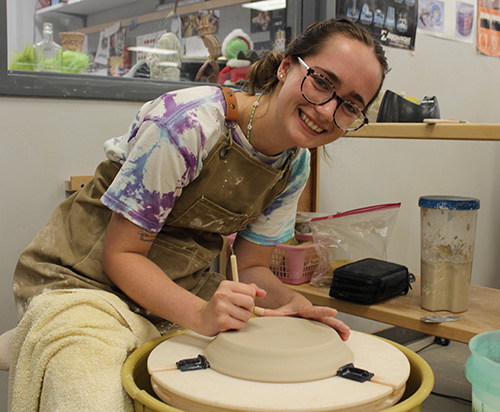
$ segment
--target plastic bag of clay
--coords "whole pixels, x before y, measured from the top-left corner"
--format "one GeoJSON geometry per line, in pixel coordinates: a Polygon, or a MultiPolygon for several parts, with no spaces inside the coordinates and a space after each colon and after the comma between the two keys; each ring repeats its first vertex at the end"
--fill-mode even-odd
{"type": "Polygon", "coordinates": [[[326,213],[310,212],[297,212],[296,216],[295,227],[295,232],[302,235],[308,235],[312,236],[312,232],[309,226],[311,221],[314,219],[322,217],[326,217],[330,214],[326,213]]]}
{"type": "Polygon", "coordinates": [[[318,286],[330,286],[335,269],[348,263],[366,258],[374,258],[386,260],[387,248],[390,238],[400,207],[401,203],[393,203],[366,207],[323,217],[313,218],[309,224],[320,261],[311,279],[311,284],[318,286]]]}

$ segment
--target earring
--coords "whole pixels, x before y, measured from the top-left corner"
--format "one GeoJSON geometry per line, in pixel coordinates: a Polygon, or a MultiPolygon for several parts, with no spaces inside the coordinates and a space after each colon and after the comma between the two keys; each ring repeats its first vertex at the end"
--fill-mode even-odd
{"type": "Polygon", "coordinates": [[[284,74],[280,74],[279,78],[280,77],[282,80],[284,78],[284,74]]]}

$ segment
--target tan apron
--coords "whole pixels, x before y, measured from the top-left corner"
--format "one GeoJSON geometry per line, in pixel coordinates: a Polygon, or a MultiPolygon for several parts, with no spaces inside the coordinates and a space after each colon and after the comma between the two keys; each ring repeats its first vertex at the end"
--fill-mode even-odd
{"type": "MultiPolygon", "coordinates": [[[[179,285],[206,300],[210,298],[223,278],[220,274],[210,271],[210,264],[221,252],[223,241],[222,236],[241,230],[252,221],[256,219],[272,200],[285,189],[291,170],[291,157],[286,161],[282,170],[275,169],[255,159],[233,141],[230,128],[227,136],[223,135],[204,161],[200,175],[185,188],[152,245],[148,257],[179,285]]],[[[99,165],[93,178],[86,186],[59,205],[45,226],[21,255],[14,274],[14,291],[20,319],[26,310],[31,298],[47,290],[77,288],[88,288],[109,291],[121,297],[136,313],[140,313],[162,329],[165,321],[138,306],[114,285],[104,272],[101,261],[103,242],[112,211],[101,203],[100,198],[110,185],[120,168],[120,164],[108,160],[99,165]]]]}

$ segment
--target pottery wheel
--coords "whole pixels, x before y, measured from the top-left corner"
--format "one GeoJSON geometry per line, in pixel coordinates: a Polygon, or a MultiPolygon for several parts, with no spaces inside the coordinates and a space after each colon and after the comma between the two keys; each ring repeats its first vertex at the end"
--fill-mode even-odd
{"type": "MultiPolygon", "coordinates": [[[[285,411],[290,412],[306,411],[311,412],[380,410],[396,403],[403,394],[410,371],[409,363],[405,355],[391,344],[371,335],[353,331],[347,343],[332,339],[333,345],[338,348],[345,346],[353,354],[355,366],[370,371],[387,382],[392,383],[393,387],[368,381],[362,383],[335,376],[314,380],[291,383],[275,383],[237,378],[211,368],[203,370],[184,372],[177,370],[155,372],[182,359],[194,358],[203,353],[209,354],[213,343],[213,349],[217,348],[216,340],[221,340],[221,347],[228,344],[234,339],[235,345],[240,341],[231,335],[243,335],[246,326],[272,319],[287,322],[293,318],[269,318],[253,318],[241,331],[224,333],[215,338],[209,338],[189,331],[162,342],[151,353],[148,359],[148,369],[153,389],[160,399],[170,405],[185,411],[196,412],[248,411],[269,412],[285,411]],[[228,338],[218,339],[228,334],[228,338]]],[[[270,356],[269,347],[279,349],[280,344],[285,354],[288,350],[295,351],[295,355],[289,353],[288,362],[297,368],[301,368],[301,357],[306,357],[317,365],[320,359],[327,361],[326,356],[310,356],[314,351],[327,350],[322,345],[321,338],[314,340],[309,351],[302,347],[302,351],[292,348],[291,340],[281,336],[273,338],[267,336],[265,344],[261,343],[260,347],[265,347],[265,358],[270,356]]],[[[294,329],[284,328],[286,336],[294,335],[294,329]]],[[[308,344],[306,337],[302,344],[308,344]]],[[[301,374],[294,370],[293,375],[301,374]]],[[[315,325],[317,322],[305,321],[315,325]]]]}

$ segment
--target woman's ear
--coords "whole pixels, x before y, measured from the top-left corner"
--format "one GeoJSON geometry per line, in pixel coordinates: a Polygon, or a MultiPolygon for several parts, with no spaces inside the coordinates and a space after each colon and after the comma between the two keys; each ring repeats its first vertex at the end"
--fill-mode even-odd
{"type": "Polygon", "coordinates": [[[288,72],[290,69],[293,63],[293,61],[292,57],[285,55],[279,67],[278,68],[277,74],[279,82],[280,81],[284,81],[288,72]]]}

